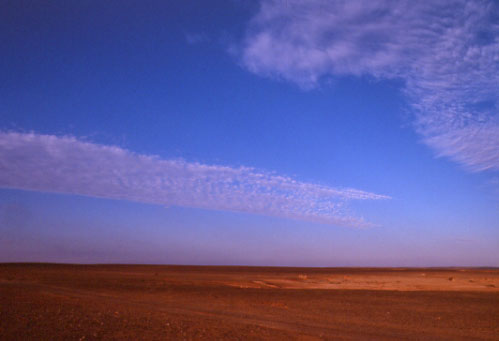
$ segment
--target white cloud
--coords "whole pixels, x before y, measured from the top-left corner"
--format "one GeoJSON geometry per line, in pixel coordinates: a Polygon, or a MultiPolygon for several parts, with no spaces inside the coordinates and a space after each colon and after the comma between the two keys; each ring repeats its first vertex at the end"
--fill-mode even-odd
{"type": "Polygon", "coordinates": [[[351,200],[370,200],[387,199],[387,196],[351,189],[336,189],[315,184],[299,182],[291,178],[257,171],[251,168],[242,167],[236,168],[187,162],[179,160],[164,160],[157,157],[137,154],[117,147],[100,145],[82,141],[72,137],[62,137],[30,133],[0,132],[0,187],[73,194],[158,204],[244,212],[345,226],[360,227],[370,225],[361,218],[349,216],[345,203],[351,200]]]}
{"type": "Polygon", "coordinates": [[[449,157],[474,171],[499,171],[499,3],[489,0],[466,1],[462,0],[435,1],[341,0],[277,1],[263,0],[259,11],[249,24],[247,34],[240,52],[241,61],[250,71],[262,75],[294,82],[305,88],[315,87],[323,77],[347,75],[365,75],[387,79],[403,79],[405,83],[404,91],[413,107],[415,115],[415,127],[425,143],[436,150],[437,155],[449,157]]]}

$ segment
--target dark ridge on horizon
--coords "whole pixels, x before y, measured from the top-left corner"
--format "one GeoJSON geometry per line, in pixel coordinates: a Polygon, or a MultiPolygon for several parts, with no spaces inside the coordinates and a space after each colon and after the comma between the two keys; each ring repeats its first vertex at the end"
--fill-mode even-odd
{"type": "Polygon", "coordinates": [[[370,271],[418,271],[422,270],[429,271],[435,270],[436,271],[448,270],[452,271],[461,270],[499,270],[499,267],[483,266],[432,266],[428,267],[424,266],[420,267],[406,266],[395,267],[383,266],[334,266],[328,267],[312,266],[308,267],[300,266],[277,266],[243,265],[207,265],[185,264],[160,264],[138,263],[76,263],[54,262],[0,262],[0,266],[47,266],[62,267],[66,266],[75,267],[95,267],[99,266],[106,267],[161,267],[170,268],[207,269],[211,268],[216,269],[234,269],[261,270],[266,269],[271,270],[276,269],[304,271],[305,270],[327,270],[370,271]]]}

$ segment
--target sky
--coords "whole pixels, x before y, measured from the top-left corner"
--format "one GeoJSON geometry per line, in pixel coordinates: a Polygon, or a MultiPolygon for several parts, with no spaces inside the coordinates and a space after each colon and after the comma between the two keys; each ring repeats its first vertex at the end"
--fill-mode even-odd
{"type": "Polygon", "coordinates": [[[0,262],[40,262],[306,266],[499,266],[499,4],[495,1],[447,1],[233,0],[204,2],[119,0],[47,1],[7,0],[0,5],[0,262]]]}

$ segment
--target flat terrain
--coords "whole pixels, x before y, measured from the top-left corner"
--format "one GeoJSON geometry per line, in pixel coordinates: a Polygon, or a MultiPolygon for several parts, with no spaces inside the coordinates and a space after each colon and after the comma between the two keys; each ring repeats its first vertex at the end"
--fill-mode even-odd
{"type": "Polygon", "coordinates": [[[181,340],[185,339],[210,340],[318,340],[323,339],[346,340],[435,339],[458,340],[499,340],[499,269],[406,269],[324,268],[225,267],[113,265],[0,264],[0,340],[89,340],[104,339],[127,340],[181,340]]]}

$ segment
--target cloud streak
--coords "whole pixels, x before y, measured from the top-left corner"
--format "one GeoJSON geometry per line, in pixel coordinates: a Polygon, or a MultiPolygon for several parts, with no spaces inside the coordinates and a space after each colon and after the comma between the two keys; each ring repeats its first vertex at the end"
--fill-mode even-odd
{"type": "Polygon", "coordinates": [[[259,11],[248,25],[247,35],[240,50],[241,61],[248,70],[260,75],[294,82],[305,88],[314,88],[325,77],[349,75],[374,77],[380,79],[402,79],[405,83],[404,91],[414,111],[414,126],[424,142],[436,151],[437,155],[450,158],[472,171],[499,171],[499,3],[489,0],[466,1],[462,0],[434,1],[394,1],[386,0],[364,1],[360,0],[338,1],[315,0],[305,1],[291,0],[283,1],[263,0],[259,11]]]}
{"type": "Polygon", "coordinates": [[[315,184],[300,182],[291,178],[257,171],[246,167],[237,168],[188,162],[180,160],[166,160],[153,156],[137,154],[118,147],[94,144],[68,136],[62,137],[30,133],[0,132],[0,187],[73,194],[114,199],[120,199],[155,204],[243,212],[351,227],[370,226],[365,220],[350,215],[345,203],[352,200],[372,200],[387,199],[387,196],[351,189],[337,189],[315,184]]]}

